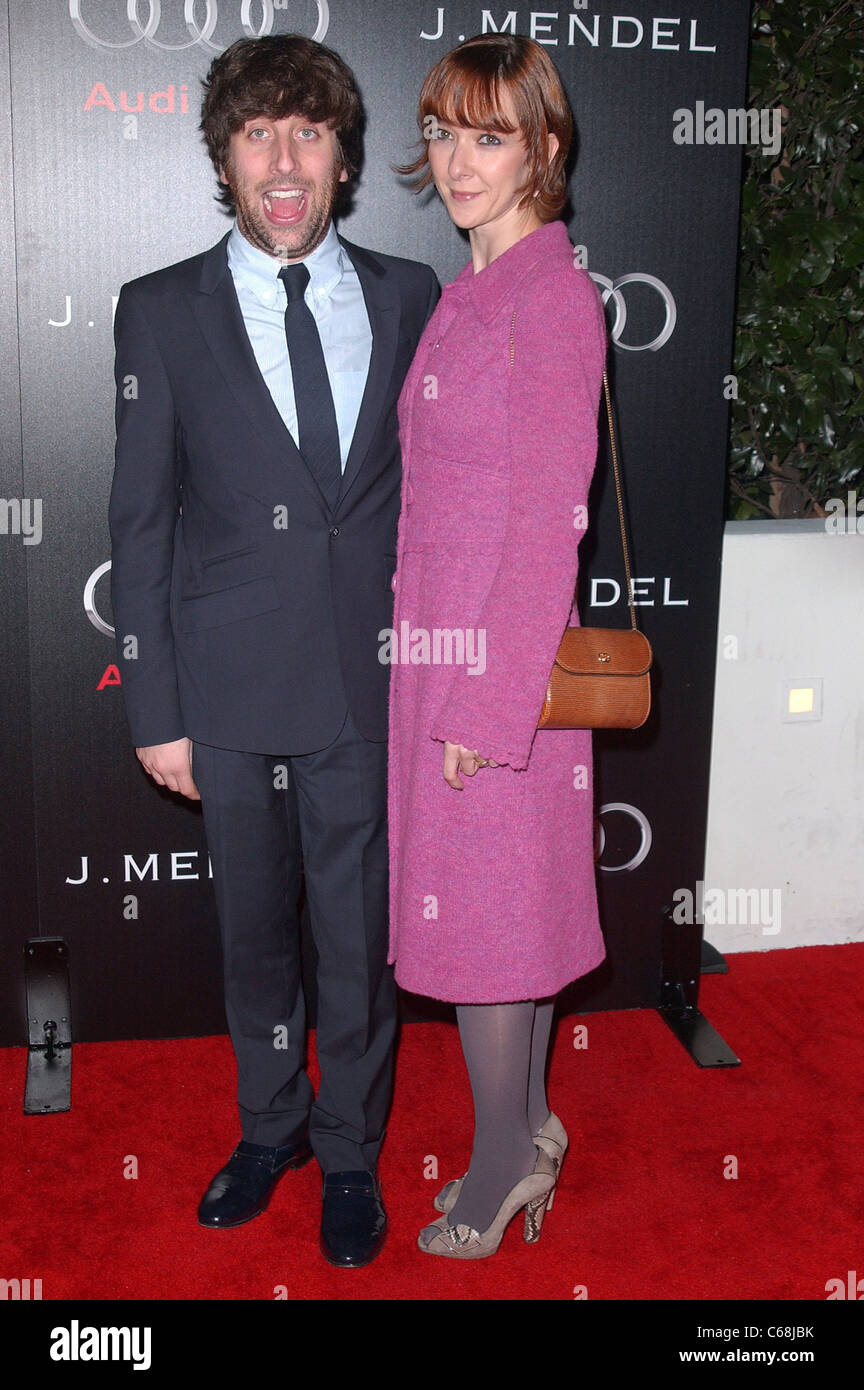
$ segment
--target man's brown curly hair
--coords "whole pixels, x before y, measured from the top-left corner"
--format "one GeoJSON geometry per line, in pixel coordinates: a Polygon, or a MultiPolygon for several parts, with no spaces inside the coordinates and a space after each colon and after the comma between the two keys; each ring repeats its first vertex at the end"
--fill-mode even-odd
{"type": "MultiPolygon", "coordinates": [[[[288,34],[238,40],[213,60],[202,84],[204,91],[200,125],[217,177],[227,165],[231,135],[242,128],[246,121],[260,116],[274,120],[298,114],[313,122],[326,123],[335,133],[342,164],[350,180],[359,170],[362,160],[363,107],[354,75],[336,52],[304,36],[288,34]]],[[[230,189],[220,181],[217,199],[230,212],[236,210],[230,189]]]]}

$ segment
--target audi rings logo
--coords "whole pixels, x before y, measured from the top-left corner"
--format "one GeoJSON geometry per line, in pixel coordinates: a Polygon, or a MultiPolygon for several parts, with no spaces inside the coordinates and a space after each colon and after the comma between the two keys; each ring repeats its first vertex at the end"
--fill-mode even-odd
{"type": "MultiPolygon", "coordinates": [[[[213,53],[221,53],[227,45],[212,41],[219,21],[220,0],[183,0],[182,11],[186,29],[191,37],[185,42],[169,42],[157,37],[162,21],[162,0],[126,0],[125,9],[131,37],[115,41],[96,35],[82,15],[84,0],[69,0],[69,14],[73,25],[80,38],[93,47],[117,50],[131,47],[143,41],[153,48],[169,51],[179,51],[199,45],[213,53]],[[141,11],[147,11],[142,23],[141,11]],[[198,17],[203,11],[203,24],[198,17]]],[[[221,0],[223,12],[230,9],[234,20],[238,20],[246,37],[257,38],[272,34],[276,10],[297,9],[297,0],[221,0]],[[255,19],[260,13],[260,21],[256,26],[255,19]]],[[[311,39],[321,42],[329,29],[329,0],[314,0],[317,10],[317,25],[311,39]]],[[[173,9],[179,9],[180,0],[173,0],[173,9]]],[[[296,26],[292,25],[292,32],[297,32],[296,26]]]]}
{"type": "Polygon", "coordinates": [[[626,351],[657,351],[671,338],[678,317],[674,298],[668,287],[658,278],[647,273],[635,272],[618,277],[614,281],[598,273],[588,271],[591,277],[601,290],[604,308],[611,297],[615,308],[615,316],[610,333],[613,342],[626,351]],[[627,319],[627,306],[620,287],[634,283],[646,284],[659,295],[664,309],[665,321],[658,335],[649,342],[637,344],[623,342],[622,337],[627,319]]]}
{"type": "Polygon", "coordinates": [[[95,592],[99,580],[111,570],[111,561],[106,561],[95,569],[88,578],[84,588],[83,603],[86,615],[97,631],[109,637],[114,637],[114,627],[101,617],[96,607],[95,592]]]}
{"type": "Polygon", "coordinates": [[[652,835],[650,824],[646,816],[637,808],[628,803],[605,803],[599,810],[597,860],[601,859],[605,848],[606,837],[601,818],[607,813],[612,812],[625,813],[635,821],[639,831],[640,841],[635,853],[623,863],[612,865],[598,864],[604,872],[613,873],[635,870],[645,859],[651,849],[652,835]]]}

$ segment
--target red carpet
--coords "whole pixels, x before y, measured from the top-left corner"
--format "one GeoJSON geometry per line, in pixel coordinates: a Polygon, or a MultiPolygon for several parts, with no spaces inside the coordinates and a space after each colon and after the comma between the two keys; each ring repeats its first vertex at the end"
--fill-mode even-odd
{"type": "Polygon", "coordinates": [[[394,1110],[380,1167],[391,1224],[387,1246],[373,1266],[348,1272],[329,1267],[317,1252],[320,1176],[315,1163],[284,1178],[267,1212],[244,1227],[220,1233],[197,1226],[195,1207],[212,1173],[226,1161],[235,1140],[234,1065],[228,1038],[75,1045],[72,1112],[56,1116],[22,1116],[25,1049],[0,1050],[0,1090],[3,1100],[3,1234],[0,1240],[0,1277],[42,1279],[42,1299],[273,1299],[279,1285],[291,1300],[571,1299],[582,1284],[591,1300],[669,1299],[824,1300],[826,1281],[863,1268],[861,979],[864,944],[731,955],[729,975],[704,977],[701,1004],[706,1015],[743,1061],[737,1069],[699,1070],[655,1012],[611,1013],[559,1022],[551,1073],[550,1101],[570,1132],[571,1145],[553,1210],[537,1246],[525,1246],[515,1220],[496,1258],[467,1265],[423,1255],[415,1246],[417,1230],[435,1215],[430,1202],[442,1181],[461,1173],[469,1155],[471,1108],[455,1028],[420,1023],[403,1027],[394,1110]],[[574,1051],[572,1029],[577,1022],[588,1026],[588,1048],[574,1051]],[[428,1154],[438,1157],[438,1179],[423,1178],[428,1154]],[[138,1179],[123,1178],[130,1154],[138,1159],[138,1179]],[[738,1179],[723,1178],[731,1155],[737,1160],[738,1179]]]}

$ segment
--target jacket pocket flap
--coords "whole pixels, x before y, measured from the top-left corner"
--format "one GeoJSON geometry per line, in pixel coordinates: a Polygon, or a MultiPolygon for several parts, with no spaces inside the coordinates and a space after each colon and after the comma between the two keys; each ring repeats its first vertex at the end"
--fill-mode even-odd
{"type": "Polygon", "coordinates": [[[281,607],[273,576],[264,576],[237,585],[181,599],[177,619],[177,631],[181,633],[198,631],[253,617],[281,607]]]}

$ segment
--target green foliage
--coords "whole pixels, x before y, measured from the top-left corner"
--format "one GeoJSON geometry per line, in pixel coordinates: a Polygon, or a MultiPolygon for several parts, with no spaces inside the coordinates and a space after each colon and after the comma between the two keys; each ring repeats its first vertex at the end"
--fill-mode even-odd
{"type": "Polygon", "coordinates": [[[739,399],[732,406],[729,517],[823,515],[826,500],[864,486],[864,80],[864,14],[859,0],[832,5],[813,0],[771,0],[753,7],[749,106],[783,111],[780,154],[764,156],[758,146],[745,147],[735,364],[739,399]]]}

